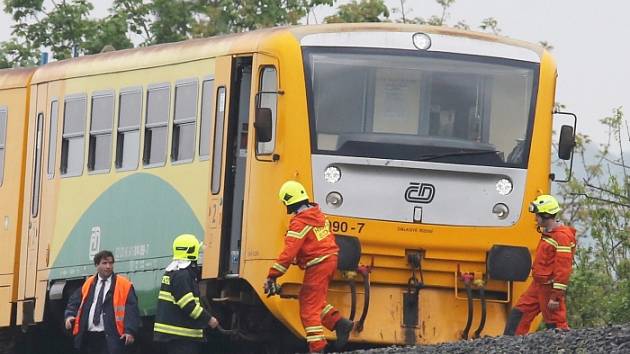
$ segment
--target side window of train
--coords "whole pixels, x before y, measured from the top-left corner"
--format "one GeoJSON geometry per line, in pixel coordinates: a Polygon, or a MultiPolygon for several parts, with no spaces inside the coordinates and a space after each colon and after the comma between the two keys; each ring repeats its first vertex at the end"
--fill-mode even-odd
{"type": "Polygon", "coordinates": [[[84,159],[84,139],[87,108],[87,100],[85,95],[73,95],[65,98],[64,105],[64,118],[62,140],[61,163],[60,170],[62,177],[69,177],[81,175],[83,171],[84,159]]]}
{"type": "Polygon", "coordinates": [[[155,167],[164,165],[166,158],[166,152],[168,139],[168,123],[170,103],[170,84],[159,84],[150,86],[147,93],[147,101],[144,142],[143,164],[147,167],[155,167]]]}
{"type": "Polygon", "coordinates": [[[55,174],[56,154],[57,135],[58,113],[59,105],[57,100],[53,100],[51,103],[50,115],[49,116],[50,122],[49,126],[50,126],[48,141],[49,141],[48,154],[47,175],[49,179],[53,178],[55,174]]]}
{"type": "Polygon", "coordinates": [[[259,90],[257,100],[257,108],[267,108],[271,110],[272,129],[271,140],[268,142],[258,142],[257,145],[256,152],[261,155],[273,153],[275,147],[276,133],[277,110],[278,92],[278,85],[277,72],[275,67],[263,67],[260,77],[259,90]]]}
{"type": "Polygon", "coordinates": [[[135,170],[138,166],[140,146],[140,130],[142,111],[142,89],[138,87],[134,88],[129,88],[121,90],[119,97],[118,122],[116,150],[116,168],[121,171],[135,170]]]}
{"type": "Polygon", "coordinates": [[[7,124],[8,116],[8,112],[6,108],[0,107],[0,186],[4,185],[3,184],[5,152],[6,148],[7,124]]]}
{"type": "Polygon", "coordinates": [[[32,217],[38,217],[40,198],[40,193],[41,183],[40,185],[41,175],[42,161],[41,161],[43,145],[43,135],[44,115],[41,111],[37,116],[36,121],[36,131],[34,145],[34,165],[33,176],[31,213],[32,217]]]}
{"type": "Polygon", "coordinates": [[[175,89],[175,107],[172,138],[171,158],[173,162],[189,162],[193,160],[195,151],[195,142],[196,126],[197,108],[198,82],[195,78],[191,80],[183,80],[177,83],[175,89]]]}
{"type": "Polygon", "coordinates": [[[210,146],[209,147],[210,140],[209,140],[212,127],[212,100],[214,93],[214,78],[210,78],[203,81],[202,86],[201,118],[200,123],[200,136],[199,153],[200,159],[204,160],[208,159],[210,146]]]}
{"type": "Polygon", "coordinates": [[[226,88],[222,86],[217,89],[217,96],[215,114],[215,124],[213,144],[213,161],[212,165],[211,188],[212,194],[218,194],[220,190],[223,161],[222,162],[223,148],[224,125],[226,98],[226,88]]]}
{"type": "Polygon", "coordinates": [[[91,118],[88,155],[88,171],[98,173],[106,173],[110,171],[111,167],[112,131],[113,127],[114,105],[114,95],[113,91],[94,92],[92,96],[91,113],[91,118]]]}

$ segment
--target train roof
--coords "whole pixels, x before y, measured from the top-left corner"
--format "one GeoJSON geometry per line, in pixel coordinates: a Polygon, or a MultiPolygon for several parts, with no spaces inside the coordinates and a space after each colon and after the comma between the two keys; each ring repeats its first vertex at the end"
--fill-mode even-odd
{"type": "Polygon", "coordinates": [[[255,52],[269,40],[281,36],[291,35],[299,41],[303,37],[310,34],[338,32],[384,31],[397,32],[420,32],[458,36],[481,40],[506,44],[530,49],[541,57],[544,50],[541,46],[522,41],[476,32],[466,31],[444,27],[404,24],[386,23],[357,23],[355,24],[332,24],[280,27],[264,29],[253,31],[184,41],[115,51],[69,59],[48,64],[39,68],[33,78],[33,83],[37,83],[116,72],[135,70],[140,68],[153,67],[190,62],[224,55],[255,52]]]}
{"type": "Polygon", "coordinates": [[[25,88],[30,84],[30,80],[36,68],[19,68],[15,69],[4,69],[0,70],[0,90],[12,89],[19,88],[25,88]]]}

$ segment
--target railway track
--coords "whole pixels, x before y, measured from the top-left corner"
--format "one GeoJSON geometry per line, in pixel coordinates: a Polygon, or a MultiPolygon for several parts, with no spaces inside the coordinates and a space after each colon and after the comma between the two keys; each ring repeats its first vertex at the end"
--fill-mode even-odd
{"type": "MultiPolygon", "coordinates": [[[[623,354],[630,353],[630,322],[629,324],[566,331],[558,330],[550,330],[538,332],[527,336],[505,337],[487,337],[474,340],[460,341],[446,344],[406,347],[391,347],[372,349],[366,349],[344,352],[346,354],[396,354],[441,353],[465,354],[472,353],[602,353],[623,354]]],[[[70,337],[62,335],[52,335],[52,329],[42,326],[32,329],[26,334],[18,330],[0,332],[0,354],[74,354],[70,337]]],[[[130,349],[131,354],[157,354],[161,351],[151,343],[149,338],[140,338],[137,345],[130,349]]],[[[215,341],[212,352],[231,352],[227,342],[221,343],[215,341]]],[[[258,346],[259,352],[270,353],[269,348],[265,346],[258,346]]],[[[255,349],[249,353],[256,353],[255,349]]]]}

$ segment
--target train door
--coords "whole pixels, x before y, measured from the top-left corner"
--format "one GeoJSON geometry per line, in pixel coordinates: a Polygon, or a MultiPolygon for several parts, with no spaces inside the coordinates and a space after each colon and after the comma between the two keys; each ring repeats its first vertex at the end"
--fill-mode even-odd
{"type": "Polygon", "coordinates": [[[204,277],[238,277],[241,253],[242,228],[246,175],[250,96],[251,88],[252,56],[224,57],[216,59],[215,85],[216,89],[215,102],[215,126],[214,131],[209,209],[209,253],[206,257],[211,263],[204,265],[204,277]],[[219,263],[215,264],[217,257],[212,256],[218,256],[219,263]]]}
{"type": "Polygon", "coordinates": [[[40,230],[39,226],[41,203],[42,169],[44,138],[44,129],[47,95],[47,84],[42,84],[37,86],[31,97],[35,98],[31,105],[31,113],[27,146],[27,165],[24,209],[25,223],[22,234],[22,242],[20,274],[20,286],[18,298],[22,311],[18,310],[18,324],[32,324],[36,322],[35,314],[39,252],[40,242],[40,230]]]}
{"type": "Polygon", "coordinates": [[[15,288],[18,268],[16,262],[19,256],[16,251],[19,247],[20,243],[18,238],[21,232],[21,193],[23,184],[24,162],[24,142],[27,126],[25,115],[27,99],[27,89],[23,88],[9,89],[5,88],[0,89],[0,328],[7,326],[11,323],[17,292],[15,288]]]}

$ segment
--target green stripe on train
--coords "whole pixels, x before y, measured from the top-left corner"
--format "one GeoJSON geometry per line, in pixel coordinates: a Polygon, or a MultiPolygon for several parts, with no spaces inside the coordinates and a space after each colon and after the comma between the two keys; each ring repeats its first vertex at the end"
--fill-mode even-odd
{"type": "Polygon", "coordinates": [[[145,173],[137,173],[115,183],[98,197],[95,201],[83,214],[66,239],[52,266],[50,280],[77,278],[93,274],[95,269],[92,260],[94,253],[105,249],[113,251],[116,257],[115,272],[126,274],[133,282],[139,299],[141,312],[145,315],[154,315],[163,269],[170,261],[172,240],[180,233],[192,233],[201,239],[203,235],[203,228],[192,209],[180,193],[161,178],[145,173]]]}

